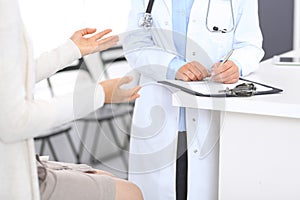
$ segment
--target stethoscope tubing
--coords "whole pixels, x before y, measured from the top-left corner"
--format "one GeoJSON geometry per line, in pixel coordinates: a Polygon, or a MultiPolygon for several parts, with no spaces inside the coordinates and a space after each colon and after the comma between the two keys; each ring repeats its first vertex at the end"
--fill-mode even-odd
{"type": "Polygon", "coordinates": [[[231,13],[232,19],[232,26],[230,30],[223,29],[217,30],[211,30],[208,26],[208,20],[210,9],[211,0],[209,0],[208,5],[206,17],[206,27],[208,31],[213,32],[217,32],[228,33],[233,31],[235,26],[235,22],[233,9],[233,5],[232,0],[230,0],[231,13]]]}
{"type": "Polygon", "coordinates": [[[147,6],[146,13],[147,13],[151,14],[154,2],[154,0],[149,0],[149,2],[147,6]]]}
{"type": "MultiPolygon", "coordinates": [[[[145,26],[143,27],[147,30],[152,27],[152,16],[151,14],[154,3],[154,0],[149,0],[146,11],[143,17],[142,22],[139,23],[139,26],[145,26]]],[[[232,19],[232,26],[230,30],[222,29],[215,30],[211,30],[208,26],[208,21],[210,10],[211,0],[209,0],[208,5],[206,17],[206,27],[208,31],[213,32],[217,32],[228,33],[233,31],[235,26],[235,22],[233,9],[233,5],[232,0],[230,0],[231,13],[232,19]]]]}

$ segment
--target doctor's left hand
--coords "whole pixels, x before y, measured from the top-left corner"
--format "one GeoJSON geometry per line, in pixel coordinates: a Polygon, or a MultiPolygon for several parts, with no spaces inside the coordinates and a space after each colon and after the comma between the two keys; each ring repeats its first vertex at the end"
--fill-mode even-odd
{"type": "Polygon", "coordinates": [[[238,66],[233,62],[233,61],[229,60],[225,62],[222,67],[218,67],[220,63],[217,63],[213,66],[212,71],[212,79],[213,81],[228,84],[235,83],[239,80],[240,74],[238,66]]]}
{"type": "Polygon", "coordinates": [[[96,32],[96,28],[86,28],[77,31],[72,35],[70,39],[75,43],[80,50],[82,56],[83,56],[97,52],[107,49],[115,45],[116,45],[119,40],[119,37],[115,35],[104,38],[103,37],[108,34],[112,31],[111,29],[107,29],[96,34],[90,37],[85,37],[86,35],[95,33],[96,32]]]}

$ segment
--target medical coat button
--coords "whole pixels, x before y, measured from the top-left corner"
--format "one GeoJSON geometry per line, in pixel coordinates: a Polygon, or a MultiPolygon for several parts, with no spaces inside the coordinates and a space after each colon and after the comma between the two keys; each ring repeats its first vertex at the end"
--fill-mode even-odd
{"type": "Polygon", "coordinates": [[[194,118],[191,120],[194,122],[196,122],[196,119],[194,118]]]}
{"type": "Polygon", "coordinates": [[[192,52],[192,55],[195,56],[196,54],[196,52],[192,52]]]}
{"type": "Polygon", "coordinates": [[[196,148],[194,151],[195,154],[199,152],[198,151],[196,148]]]}

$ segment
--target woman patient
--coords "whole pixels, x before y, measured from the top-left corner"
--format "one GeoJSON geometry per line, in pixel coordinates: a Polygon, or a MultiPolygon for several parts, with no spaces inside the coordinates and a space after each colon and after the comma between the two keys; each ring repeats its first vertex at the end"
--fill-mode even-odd
{"type": "MultiPolygon", "coordinates": [[[[87,28],[76,32],[62,45],[50,52],[43,54],[38,60],[33,59],[33,51],[30,40],[24,28],[17,0],[0,0],[0,78],[0,93],[1,97],[0,110],[0,155],[1,159],[0,172],[0,199],[20,200],[45,199],[66,200],[123,199],[138,200],[143,198],[139,188],[132,183],[115,177],[108,173],[93,169],[88,166],[53,162],[36,162],[33,138],[43,131],[68,122],[74,120],[74,107],[76,107],[76,117],[82,117],[101,107],[105,103],[131,101],[139,97],[137,93],[141,87],[129,89],[119,89],[122,85],[130,82],[131,78],[127,77],[109,80],[99,83],[90,83],[76,90],[76,94],[70,94],[49,100],[33,100],[33,89],[35,83],[50,76],[68,64],[85,55],[106,49],[116,44],[118,40],[117,36],[102,38],[112,30],[107,30],[94,34],[97,30],[87,28]],[[80,97],[80,101],[73,99],[80,97]],[[39,177],[36,170],[39,169],[39,177]],[[89,34],[94,36],[85,37],[89,34]],[[52,169],[61,169],[55,171],[52,169]]],[[[45,39],[51,37],[50,33],[45,39]]]]}

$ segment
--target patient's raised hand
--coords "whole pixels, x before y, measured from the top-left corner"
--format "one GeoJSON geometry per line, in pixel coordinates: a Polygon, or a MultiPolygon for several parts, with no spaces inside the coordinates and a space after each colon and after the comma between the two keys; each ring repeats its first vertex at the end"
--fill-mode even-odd
{"type": "Polygon", "coordinates": [[[96,32],[96,28],[87,28],[76,31],[70,38],[73,41],[80,50],[82,56],[83,56],[97,52],[104,50],[116,45],[119,40],[119,37],[115,35],[109,36],[105,38],[103,38],[104,36],[108,34],[112,31],[111,29],[107,29],[91,36],[90,37],[86,37],[87,35],[92,34],[96,32]]]}

